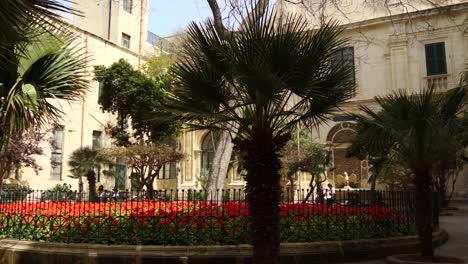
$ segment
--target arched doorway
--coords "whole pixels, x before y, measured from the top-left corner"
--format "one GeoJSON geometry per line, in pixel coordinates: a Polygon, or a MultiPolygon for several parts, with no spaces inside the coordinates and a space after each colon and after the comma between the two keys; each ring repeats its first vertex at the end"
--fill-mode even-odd
{"type": "Polygon", "coordinates": [[[333,158],[333,167],[334,169],[331,173],[336,186],[341,188],[347,174],[350,186],[354,188],[363,187],[367,186],[368,172],[367,160],[360,160],[354,157],[347,157],[347,148],[352,144],[356,137],[355,124],[347,122],[343,122],[334,126],[329,132],[327,136],[327,143],[332,146],[333,158]]]}

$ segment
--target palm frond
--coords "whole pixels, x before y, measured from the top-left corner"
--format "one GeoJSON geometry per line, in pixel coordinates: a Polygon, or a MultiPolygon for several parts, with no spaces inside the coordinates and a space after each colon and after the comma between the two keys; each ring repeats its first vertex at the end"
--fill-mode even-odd
{"type": "Polygon", "coordinates": [[[175,87],[167,106],[178,115],[181,120],[191,123],[192,128],[211,128],[215,127],[223,129],[235,128],[232,132],[243,138],[250,138],[257,130],[270,131],[275,136],[289,133],[296,123],[303,122],[317,124],[328,119],[328,114],[340,104],[351,97],[354,90],[354,84],[348,80],[353,70],[343,65],[332,65],[331,58],[336,51],[346,45],[346,39],[341,37],[341,29],[334,21],[317,30],[310,30],[306,20],[296,15],[289,16],[280,24],[273,11],[268,9],[265,15],[246,18],[241,31],[230,34],[228,38],[220,38],[211,20],[203,25],[191,24],[188,29],[188,39],[182,51],[182,59],[171,70],[175,80],[175,87]]]}
{"type": "Polygon", "coordinates": [[[56,99],[75,100],[81,97],[88,87],[89,83],[86,78],[85,66],[86,60],[85,55],[78,47],[74,46],[72,36],[60,33],[53,35],[48,31],[38,35],[25,46],[23,54],[17,54],[16,64],[10,64],[17,72],[10,71],[10,74],[2,76],[2,93],[5,99],[2,103],[2,120],[3,127],[7,128],[13,133],[20,132],[27,129],[35,124],[43,124],[49,121],[55,122],[63,112],[50,99],[56,99]]]}

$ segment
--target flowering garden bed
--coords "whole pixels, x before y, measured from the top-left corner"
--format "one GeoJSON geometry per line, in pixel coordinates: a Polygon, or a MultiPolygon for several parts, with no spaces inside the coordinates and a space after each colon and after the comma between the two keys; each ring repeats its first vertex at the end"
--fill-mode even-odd
{"type": "MultiPolygon", "coordinates": [[[[42,241],[77,243],[120,244],[168,245],[203,245],[242,244],[249,243],[249,234],[248,205],[243,201],[225,202],[221,203],[199,202],[124,201],[99,203],[85,202],[15,202],[0,204],[0,237],[42,241]]],[[[339,240],[380,238],[411,235],[415,232],[413,215],[405,210],[381,206],[362,207],[337,205],[330,206],[313,203],[289,203],[281,205],[281,242],[306,242],[324,240],[339,240]]]]}

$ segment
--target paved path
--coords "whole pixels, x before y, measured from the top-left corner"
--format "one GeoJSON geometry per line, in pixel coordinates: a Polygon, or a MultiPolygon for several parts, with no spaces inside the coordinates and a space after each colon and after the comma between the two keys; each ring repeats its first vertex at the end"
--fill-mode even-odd
{"type": "MultiPolygon", "coordinates": [[[[453,216],[444,216],[440,217],[440,226],[447,231],[449,235],[449,239],[446,243],[436,250],[436,254],[445,255],[463,258],[468,259],[468,202],[456,202],[452,204],[455,207],[459,208],[459,210],[453,212],[453,216]]],[[[349,262],[349,264],[383,264],[387,263],[383,260],[371,260],[373,261],[355,262],[349,262]]]]}
{"type": "Polygon", "coordinates": [[[437,249],[436,254],[452,256],[468,259],[468,202],[462,203],[455,203],[452,205],[460,209],[453,212],[454,216],[444,216],[440,218],[440,223],[441,227],[445,229],[449,234],[449,238],[448,242],[437,249]]]}

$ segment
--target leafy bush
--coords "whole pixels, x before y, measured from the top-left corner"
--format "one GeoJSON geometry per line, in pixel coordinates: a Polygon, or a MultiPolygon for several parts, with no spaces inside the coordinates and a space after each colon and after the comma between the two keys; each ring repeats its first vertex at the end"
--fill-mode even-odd
{"type": "MultiPolygon", "coordinates": [[[[85,243],[120,244],[185,245],[202,245],[241,244],[250,242],[251,227],[249,219],[249,206],[244,202],[226,202],[221,204],[204,202],[162,202],[154,201],[124,202],[105,202],[101,203],[83,202],[43,202],[39,203],[25,202],[0,205],[0,238],[12,238],[45,241],[85,243]]],[[[326,240],[337,240],[379,238],[414,234],[414,220],[403,212],[376,206],[363,208],[363,207],[303,203],[297,204],[292,203],[281,205],[281,241],[286,242],[304,242],[326,240]]]]}
{"type": "Polygon", "coordinates": [[[68,185],[66,184],[60,185],[62,184],[58,184],[53,187],[41,193],[41,201],[57,201],[61,202],[68,201],[73,201],[77,199],[78,197],[77,193],[72,191],[68,185]]]}
{"type": "Polygon", "coordinates": [[[2,202],[22,201],[26,200],[28,194],[32,192],[32,190],[27,186],[16,184],[3,184],[3,189],[0,193],[0,198],[2,202]]]}

